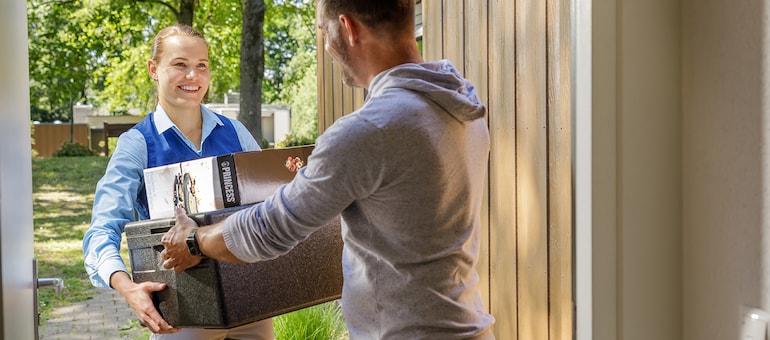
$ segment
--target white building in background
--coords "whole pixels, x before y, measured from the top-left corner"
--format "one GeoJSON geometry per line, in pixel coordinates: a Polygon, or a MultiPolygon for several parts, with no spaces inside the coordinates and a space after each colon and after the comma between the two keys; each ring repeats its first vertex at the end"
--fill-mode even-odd
{"type": "MultiPolygon", "coordinates": [[[[291,132],[291,110],[289,105],[276,105],[264,104],[262,107],[262,135],[272,146],[276,142],[285,139],[286,135],[291,132]]],[[[105,121],[111,124],[136,123],[143,119],[144,115],[134,113],[126,115],[114,116],[100,110],[90,105],[78,105],[73,106],[74,118],[74,124],[88,124],[90,129],[94,130],[98,130],[102,128],[105,121]]],[[[237,93],[234,93],[225,97],[225,103],[211,103],[205,104],[208,108],[217,113],[233,119],[238,119],[239,105],[237,93]]]]}
{"type": "MultiPolygon", "coordinates": [[[[291,110],[289,105],[277,105],[263,104],[261,113],[262,117],[262,135],[272,146],[278,141],[284,140],[291,131],[291,110]]],[[[240,110],[239,103],[212,103],[204,104],[211,110],[232,119],[237,119],[240,110]]]]}

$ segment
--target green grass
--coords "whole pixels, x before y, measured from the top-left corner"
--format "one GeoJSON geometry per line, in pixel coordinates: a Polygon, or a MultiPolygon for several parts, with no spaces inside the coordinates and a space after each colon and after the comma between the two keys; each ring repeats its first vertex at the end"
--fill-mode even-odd
{"type": "Polygon", "coordinates": [[[273,318],[276,340],[340,340],[348,338],[341,309],[338,302],[334,301],[300,310],[273,318]]]}
{"type": "MultiPolygon", "coordinates": [[[[86,300],[98,293],[91,285],[84,268],[82,254],[82,239],[89,226],[95,187],[105,170],[109,158],[98,157],[73,157],[33,159],[32,164],[34,235],[34,250],[38,265],[38,277],[56,277],[64,279],[65,289],[59,295],[52,289],[41,289],[38,293],[41,317],[41,322],[45,322],[54,308],[86,300]]],[[[283,315],[274,318],[275,335],[277,340],[342,340],[347,338],[343,317],[338,302],[334,301],[283,315]]],[[[130,333],[134,330],[142,327],[138,322],[129,320],[121,330],[130,333]]],[[[127,248],[124,237],[124,243],[121,248],[123,258],[127,259],[127,248]]],[[[146,339],[145,335],[136,339],[146,339]]]]}
{"type": "Polygon", "coordinates": [[[39,277],[58,277],[64,279],[65,290],[60,294],[51,289],[40,289],[39,294],[41,320],[47,320],[53,308],[88,299],[95,294],[83,267],[82,250],[82,238],[89,225],[95,185],[104,172],[108,159],[104,157],[70,157],[60,158],[33,159],[32,166],[34,237],[34,250],[37,261],[39,277]]]}

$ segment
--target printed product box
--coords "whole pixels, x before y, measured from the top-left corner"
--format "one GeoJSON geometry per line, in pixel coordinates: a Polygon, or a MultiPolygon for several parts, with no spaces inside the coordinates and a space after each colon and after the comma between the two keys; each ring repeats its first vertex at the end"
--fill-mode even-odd
{"type": "Polygon", "coordinates": [[[297,170],[305,165],[313,149],[313,145],[286,148],[234,153],[221,156],[203,158],[144,170],[145,186],[148,200],[150,219],[156,219],[174,217],[175,206],[184,206],[189,214],[212,211],[243,205],[260,202],[273,193],[279,186],[292,180],[297,170]]]}
{"type": "MultiPolygon", "coordinates": [[[[335,218],[288,253],[273,260],[246,264],[234,264],[205,259],[198,265],[180,273],[163,268],[160,253],[163,248],[160,241],[165,232],[174,224],[174,218],[132,222],[125,226],[133,280],[137,282],[153,281],[166,283],[168,288],[153,294],[155,306],[167,322],[175,327],[206,328],[230,328],[308,307],[340,298],[343,284],[341,260],[342,244],[339,218],[335,218]]],[[[190,216],[201,226],[212,224],[222,220],[234,212],[248,206],[239,206],[190,216]]]]}

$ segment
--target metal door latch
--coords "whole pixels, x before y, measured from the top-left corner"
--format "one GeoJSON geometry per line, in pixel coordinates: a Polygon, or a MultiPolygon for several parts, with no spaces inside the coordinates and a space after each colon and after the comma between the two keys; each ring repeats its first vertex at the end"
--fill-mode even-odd
{"type": "Polygon", "coordinates": [[[61,291],[63,290],[64,286],[64,280],[60,278],[41,278],[37,279],[37,288],[52,287],[54,287],[57,294],[62,292],[61,291]]]}

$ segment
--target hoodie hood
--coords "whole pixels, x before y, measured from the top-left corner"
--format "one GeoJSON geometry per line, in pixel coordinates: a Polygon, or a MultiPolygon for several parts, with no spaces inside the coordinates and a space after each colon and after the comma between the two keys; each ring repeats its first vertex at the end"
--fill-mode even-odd
{"type": "Polygon", "coordinates": [[[464,122],[472,121],[484,117],[486,109],[477,96],[474,86],[467,80],[462,77],[449,60],[441,60],[440,61],[417,64],[403,64],[382,72],[373,79],[370,85],[369,99],[375,97],[390,88],[406,89],[420,93],[437,104],[459,121],[464,122]]]}

